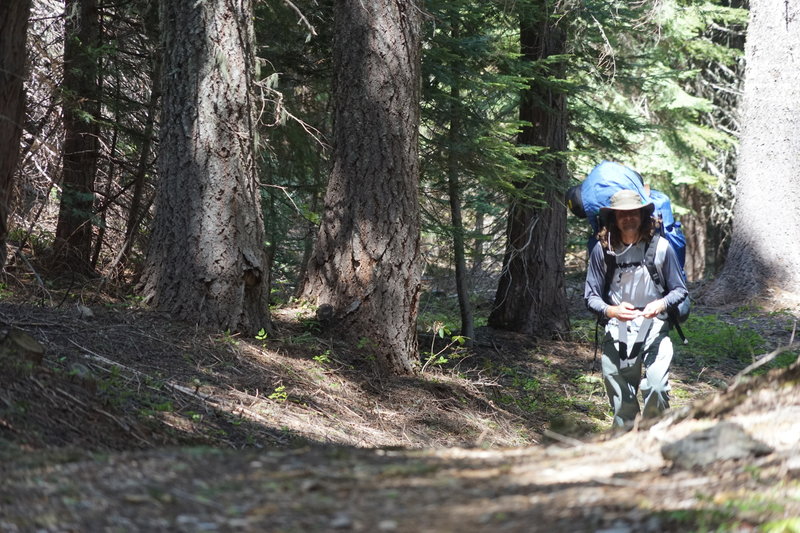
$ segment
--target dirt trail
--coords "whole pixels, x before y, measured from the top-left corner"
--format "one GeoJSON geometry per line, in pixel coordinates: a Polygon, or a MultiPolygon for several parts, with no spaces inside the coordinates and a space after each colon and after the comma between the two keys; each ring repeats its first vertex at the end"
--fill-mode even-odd
{"type": "MultiPolygon", "coordinates": [[[[323,334],[309,335],[299,321],[285,320],[281,337],[260,342],[209,334],[172,323],[153,313],[101,311],[91,320],[58,310],[0,304],[0,320],[30,332],[47,348],[41,365],[4,363],[0,389],[0,532],[143,531],[265,531],[288,532],[325,531],[601,531],[605,532],[751,530],[758,524],[773,523],[775,532],[800,529],[800,367],[747,381],[725,394],[711,395],[711,385],[694,382],[695,409],[677,408],[668,418],[620,435],[586,430],[589,417],[606,402],[594,389],[587,401],[572,378],[584,375],[591,347],[574,343],[532,344],[515,335],[485,337],[481,352],[445,371],[420,377],[386,381],[359,364],[363,356],[323,334]],[[551,375],[569,403],[547,405],[554,394],[542,376],[551,375]],[[573,423],[555,426],[554,410],[560,407],[573,423]],[[663,445],[682,443],[664,459],[663,445]]],[[[710,371],[677,368],[677,373],[708,376],[710,371]]]]}

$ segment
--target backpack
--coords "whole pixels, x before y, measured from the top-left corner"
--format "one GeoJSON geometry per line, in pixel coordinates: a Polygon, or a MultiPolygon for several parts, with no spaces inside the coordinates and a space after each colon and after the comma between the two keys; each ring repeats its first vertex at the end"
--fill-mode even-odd
{"type": "Polygon", "coordinates": [[[677,254],[682,275],[686,279],[685,272],[686,240],[679,222],[674,219],[670,201],[666,194],[646,187],[642,176],[634,170],[622,164],[603,160],[595,167],[581,184],[571,187],[566,194],[566,203],[571,212],[579,218],[587,219],[592,229],[592,235],[587,243],[589,252],[596,241],[595,236],[600,229],[598,216],[601,208],[608,206],[611,198],[618,190],[629,189],[637,191],[642,198],[651,200],[655,206],[654,215],[660,222],[660,234],[670,243],[677,254]]]}

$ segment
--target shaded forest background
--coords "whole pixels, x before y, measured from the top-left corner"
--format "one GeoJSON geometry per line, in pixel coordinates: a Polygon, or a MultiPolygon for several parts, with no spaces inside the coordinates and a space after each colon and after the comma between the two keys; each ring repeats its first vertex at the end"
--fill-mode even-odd
{"type": "MultiPolygon", "coordinates": [[[[549,164],[560,161],[571,184],[580,180],[601,159],[618,160],[638,169],[655,188],[668,192],[689,241],[688,276],[692,282],[714,275],[720,268],[731,236],[746,6],[730,2],[580,3],[426,2],[422,24],[420,157],[421,256],[425,294],[456,294],[455,268],[463,264],[462,321],[438,317],[422,300],[420,328],[443,322],[455,333],[463,321],[463,305],[475,306],[475,323],[485,325],[502,269],[509,205],[543,205],[570,184],[555,181],[549,164]],[[535,87],[534,95],[556,92],[564,96],[567,145],[557,147],[520,142],[520,97],[525,87],[535,87]],[[539,58],[519,54],[519,20],[528,9],[540,23],[563,35],[563,51],[539,58]]],[[[7,239],[12,261],[51,280],[74,284],[77,273],[102,276],[105,289],[133,300],[143,270],[158,180],[161,56],[156,2],[128,2],[125,7],[90,2],[33,2],[28,25],[25,113],[18,162],[11,187],[7,239]]],[[[324,192],[331,168],[333,3],[257,2],[254,28],[259,141],[255,156],[271,277],[270,305],[283,304],[298,296],[321,217],[324,192]]],[[[587,229],[583,221],[567,218],[566,263],[569,271],[581,271],[587,229]]]]}

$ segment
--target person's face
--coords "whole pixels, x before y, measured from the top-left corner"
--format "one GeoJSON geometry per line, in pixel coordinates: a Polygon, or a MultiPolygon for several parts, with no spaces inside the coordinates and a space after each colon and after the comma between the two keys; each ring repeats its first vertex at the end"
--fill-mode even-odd
{"type": "Polygon", "coordinates": [[[628,232],[637,231],[641,224],[641,209],[634,209],[630,210],[617,211],[615,214],[617,228],[622,232],[628,232]]]}

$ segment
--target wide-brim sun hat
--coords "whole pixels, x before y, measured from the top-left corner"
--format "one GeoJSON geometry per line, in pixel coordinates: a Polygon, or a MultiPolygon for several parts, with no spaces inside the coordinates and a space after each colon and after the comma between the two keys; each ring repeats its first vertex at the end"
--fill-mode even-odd
{"type": "Polygon", "coordinates": [[[599,215],[602,223],[604,224],[609,214],[614,211],[627,211],[639,209],[643,210],[643,216],[647,217],[652,216],[655,207],[652,201],[643,198],[637,191],[624,189],[617,192],[612,196],[609,202],[609,206],[601,208],[599,215]]]}

